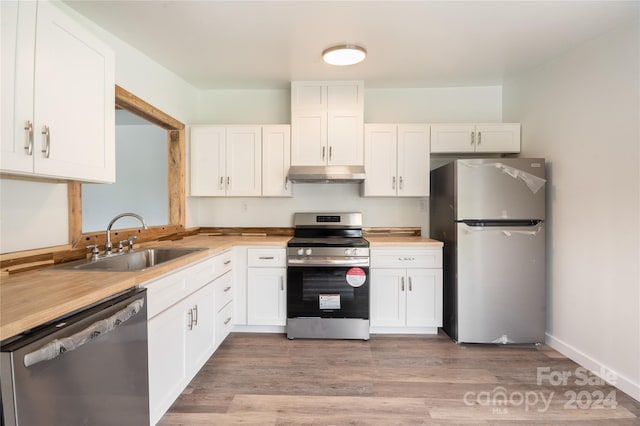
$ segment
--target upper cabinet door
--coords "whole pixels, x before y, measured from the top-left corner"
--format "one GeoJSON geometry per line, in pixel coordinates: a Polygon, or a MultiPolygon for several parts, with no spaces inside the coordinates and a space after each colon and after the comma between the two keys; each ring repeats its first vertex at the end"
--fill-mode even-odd
{"type": "Polygon", "coordinates": [[[430,182],[429,184],[430,172],[429,126],[426,124],[402,124],[398,126],[398,158],[397,162],[398,166],[397,191],[398,196],[413,197],[424,197],[429,196],[430,182]]]}
{"type": "Polygon", "coordinates": [[[34,88],[35,172],[40,175],[90,181],[115,182],[115,101],[114,54],[107,46],[51,3],[52,2],[38,2],[34,88]]]}
{"type": "Polygon", "coordinates": [[[395,196],[397,188],[397,126],[394,124],[365,124],[364,128],[365,154],[365,164],[366,178],[363,184],[364,196],[395,196]]]}
{"type": "Polygon", "coordinates": [[[225,148],[226,134],[224,126],[197,126],[191,128],[190,137],[190,177],[191,187],[190,194],[193,196],[224,196],[226,192],[226,178],[227,174],[225,166],[225,161],[226,153],[225,148]]]}
{"type": "Polygon", "coordinates": [[[263,126],[262,133],[262,196],[271,196],[288,197],[292,195],[292,185],[288,180],[287,174],[290,167],[290,126],[286,125],[269,125],[263,126]]]}
{"type": "Polygon", "coordinates": [[[291,133],[292,133],[291,161],[292,165],[305,166],[325,165],[327,160],[327,115],[326,111],[315,110],[311,109],[306,109],[297,112],[292,115],[291,133]]]}
{"type": "Polygon", "coordinates": [[[495,123],[491,124],[435,124],[431,126],[431,153],[473,153],[477,152],[506,153],[516,153],[520,152],[520,123],[495,123]]]}
{"type": "Polygon", "coordinates": [[[475,124],[431,124],[431,153],[475,152],[475,124]]]}
{"type": "Polygon", "coordinates": [[[363,148],[364,86],[363,81],[331,81],[325,82],[300,81],[291,83],[291,118],[292,166],[352,165],[363,165],[363,148]]]}
{"type": "Polygon", "coordinates": [[[327,150],[327,164],[332,165],[362,165],[364,161],[363,126],[363,113],[356,111],[350,111],[340,110],[340,111],[328,111],[327,150]]]}
{"type": "Polygon", "coordinates": [[[262,192],[262,151],[261,126],[229,126],[226,131],[226,168],[227,172],[226,183],[226,196],[260,196],[262,192]]]}
{"type": "Polygon", "coordinates": [[[520,123],[500,123],[494,124],[476,125],[476,152],[514,153],[520,152],[520,123]]]}
{"type": "Polygon", "coordinates": [[[33,139],[33,84],[36,19],[36,9],[37,3],[33,1],[1,1],[0,5],[1,27],[1,110],[0,138],[1,145],[0,168],[5,171],[32,173],[34,152],[33,139]]]}

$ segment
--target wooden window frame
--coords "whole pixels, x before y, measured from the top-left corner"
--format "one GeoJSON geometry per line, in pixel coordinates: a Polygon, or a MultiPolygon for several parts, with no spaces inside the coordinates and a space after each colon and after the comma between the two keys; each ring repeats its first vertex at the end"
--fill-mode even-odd
{"type": "MultiPolygon", "coordinates": [[[[115,89],[115,104],[116,108],[124,109],[166,130],[168,139],[168,187],[169,221],[168,225],[153,226],[140,233],[140,241],[159,239],[184,232],[185,222],[185,125],[179,121],[161,111],[145,101],[122,88],[116,84],[115,89]]],[[[81,182],[68,182],[69,231],[69,242],[73,248],[82,248],[89,244],[103,245],[105,241],[105,231],[82,233],[82,209],[81,182]]]]}

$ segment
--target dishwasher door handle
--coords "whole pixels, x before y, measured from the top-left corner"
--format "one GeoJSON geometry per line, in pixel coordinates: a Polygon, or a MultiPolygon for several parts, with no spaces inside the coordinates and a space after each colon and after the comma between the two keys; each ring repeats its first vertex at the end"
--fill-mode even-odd
{"type": "Polygon", "coordinates": [[[98,321],[83,330],[76,333],[68,337],[53,340],[37,350],[25,355],[23,360],[25,367],[29,367],[40,362],[51,360],[65,353],[76,349],[82,346],[98,336],[108,333],[124,323],[137,314],[144,307],[144,298],[140,298],[132,302],[123,309],[104,319],[98,321]]]}

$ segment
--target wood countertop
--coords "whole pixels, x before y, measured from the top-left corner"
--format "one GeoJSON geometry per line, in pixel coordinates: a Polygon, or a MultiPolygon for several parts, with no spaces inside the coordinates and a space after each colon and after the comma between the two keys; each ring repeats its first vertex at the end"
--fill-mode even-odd
{"type": "MultiPolygon", "coordinates": [[[[0,340],[6,339],[134,287],[142,283],[197,261],[222,252],[235,246],[286,245],[290,236],[227,236],[209,235],[205,233],[175,241],[155,242],[139,246],[170,247],[203,247],[208,249],[187,255],[144,271],[130,272],[80,271],[48,267],[3,278],[0,284],[0,340]]],[[[395,246],[410,246],[443,247],[441,242],[422,237],[392,236],[366,236],[372,247],[395,246]]]]}

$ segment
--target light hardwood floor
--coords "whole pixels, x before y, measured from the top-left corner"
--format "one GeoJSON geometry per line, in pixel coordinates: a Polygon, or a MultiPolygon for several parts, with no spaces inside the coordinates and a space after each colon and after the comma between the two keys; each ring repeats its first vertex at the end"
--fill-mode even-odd
{"type": "Polygon", "coordinates": [[[391,336],[373,335],[369,342],[340,340],[288,340],[283,334],[254,334],[232,333],[161,420],[160,425],[312,425],[398,425],[515,424],[640,425],[640,403],[613,387],[599,383],[596,377],[581,370],[578,365],[546,346],[455,345],[445,334],[434,336],[391,336]],[[567,377],[566,384],[561,384],[563,375],[567,377]]]}

